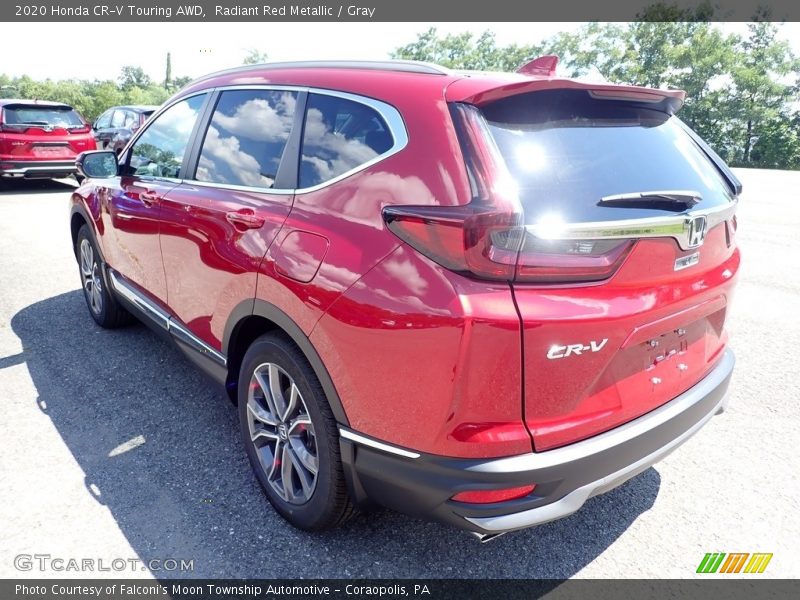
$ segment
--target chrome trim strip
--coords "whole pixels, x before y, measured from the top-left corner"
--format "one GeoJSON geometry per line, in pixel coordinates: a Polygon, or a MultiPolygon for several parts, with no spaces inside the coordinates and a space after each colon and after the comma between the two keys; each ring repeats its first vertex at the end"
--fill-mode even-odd
{"type": "Polygon", "coordinates": [[[24,174],[29,172],[33,173],[38,172],[62,172],[66,174],[76,173],[77,169],[74,162],[71,163],[55,164],[48,166],[43,165],[26,167],[19,167],[2,171],[3,174],[24,174]]]}
{"type": "Polygon", "coordinates": [[[491,517],[464,517],[470,522],[489,532],[499,532],[528,527],[565,517],[579,510],[588,499],[593,496],[616,487],[665,457],[691,437],[717,413],[719,407],[725,402],[724,397],[711,411],[683,434],[652,453],[618,471],[575,490],[556,502],[526,511],[491,517]]]}
{"type": "Polygon", "coordinates": [[[469,471],[486,472],[523,473],[530,470],[543,469],[565,465],[625,443],[667,422],[688,409],[714,391],[730,375],[735,363],[734,355],[730,350],[726,350],[718,365],[703,379],[690,389],[666,404],[634,420],[609,431],[577,443],[547,451],[520,455],[483,462],[470,468],[469,471]]]}
{"type": "Polygon", "coordinates": [[[227,366],[227,360],[224,354],[217,351],[198,338],[188,330],[173,319],[175,318],[170,318],[168,322],[168,329],[173,336],[191,347],[200,353],[207,356],[224,367],[227,366]]]}
{"type": "Polygon", "coordinates": [[[154,319],[156,323],[168,331],[169,314],[143,297],[135,290],[118,276],[115,271],[109,269],[109,278],[113,288],[117,292],[127,300],[154,319]]]}
{"type": "Polygon", "coordinates": [[[702,216],[706,218],[706,232],[721,223],[732,218],[735,213],[738,201],[734,200],[721,206],[704,209],[687,211],[680,214],[637,219],[561,224],[544,223],[525,226],[528,232],[541,239],[567,240],[622,239],[673,237],[684,251],[693,248],[690,242],[691,230],[691,223],[694,218],[702,216]]]}
{"type": "Polygon", "coordinates": [[[194,179],[183,179],[187,183],[204,187],[237,190],[256,193],[281,195],[310,193],[327,187],[368,168],[396,154],[405,148],[408,143],[408,133],[401,115],[397,109],[390,104],[368,97],[330,89],[300,86],[259,84],[242,84],[216,87],[212,89],[219,92],[241,90],[266,90],[303,92],[336,97],[352,101],[369,107],[376,111],[385,120],[393,139],[393,145],[387,151],[360,165],[333,178],[316,185],[304,188],[292,189],[281,189],[198,181],[194,179]]]}
{"type": "Polygon", "coordinates": [[[200,353],[207,356],[223,366],[227,366],[227,360],[225,356],[201,340],[180,324],[171,315],[142,296],[113,271],[109,269],[109,278],[115,291],[144,312],[152,317],[157,324],[169,332],[172,336],[193,348],[200,353]]]}
{"type": "Polygon", "coordinates": [[[296,192],[291,189],[282,189],[268,188],[253,186],[248,186],[236,184],[227,184],[201,181],[193,179],[184,179],[181,183],[197,187],[220,189],[262,194],[291,196],[296,192]]]}
{"type": "Polygon", "coordinates": [[[342,438],[389,453],[408,458],[416,459],[420,457],[419,453],[401,448],[396,446],[367,437],[353,431],[340,426],[339,431],[342,438]]]}
{"type": "MultiPolygon", "coordinates": [[[[556,502],[522,512],[489,517],[465,517],[466,520],[490,533],[507,531],[531,526],[562,518],[575,512],[592,496],[608,491],[646,469],[666,456],[690,438],[727,404],[728,398],[726,394],[709,412],[682,434],[665,445],[637,461],[615,472],[574,490],[556,502]]],[[[712,386],[721,384],[733,368],[734,358],[730,351],[726,351],[721,364],[705,379],[696,388],[703,384],[703,389],[697,391],[693,388],[679,399],[691,394],[692,400],[696,401],[704,396],[712,386]]]]}

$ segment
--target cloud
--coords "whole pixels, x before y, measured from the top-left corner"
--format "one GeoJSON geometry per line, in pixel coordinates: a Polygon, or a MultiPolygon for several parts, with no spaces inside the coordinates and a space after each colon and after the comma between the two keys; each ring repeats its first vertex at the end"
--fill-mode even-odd
{"type": "Polygon", "coordinates": [[[262,174],[260,164],[254,157],[240,149],[239,140],[235,137],[221,137],[218,130],[213,125],[208,128],[197,172],[197,180],[268,188],[273,185],[274,180],[262,174]]]}
{"type": "Polygon", "coordinates": [[[295,93],[287,93],[263,92],[271,98],[253,98],[237,106],[233,115],[227,115],[218,111],[214,114],[213,123],[222,129],[237,137],[263,142],[284,141],[288,139],[293,123],[296,100],[295,93]],[[275,102],[275,107],[271,106],[270,101],[275,102]]]}

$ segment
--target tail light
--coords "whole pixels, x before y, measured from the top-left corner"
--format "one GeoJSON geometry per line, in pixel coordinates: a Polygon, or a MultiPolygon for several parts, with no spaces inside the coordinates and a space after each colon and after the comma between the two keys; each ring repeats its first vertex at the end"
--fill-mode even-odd
{"type": "Polygon", "coordinates": [[[384,208],[383,215],[389,229],[402,240],[432,260],[451,270],[483,279],[544,283],[561,283],[599,281],[610,277],[621,264],[633,244],[631,240],[554,240],[542,235],[542,227],[525,228],[523,211],[514,181],[480,111],[472,105],[454,104],[451,110],[469,175],[473,198],[468,204],[460,206],[391,206],[384,208]]]}
{"type": "Polygon", "coordinates": [[[77,127],[71,128],[68,130],[70,133],[79,134],[83,134],[91,132],[91,128],[88,124],[84,124],[84,126],[77,127]]]}
{"type": "Polygon", "coordinates": [[[493,490],[473,490],[461,492],[452,497],[453,501],[468,503],[485,504],[507,501],[522,498],[532,493],[536,487],[535,484],[528,485],[510,488],[493,490]]]}

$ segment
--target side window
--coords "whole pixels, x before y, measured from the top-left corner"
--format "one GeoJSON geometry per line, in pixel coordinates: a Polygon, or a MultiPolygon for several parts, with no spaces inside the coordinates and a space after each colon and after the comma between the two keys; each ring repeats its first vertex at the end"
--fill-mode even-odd
{"type": "Polygon", "coordinates": [[[111,119],[111,128],[120,128],[124,126],[125,118],[125,111],[117,109],[119,110],[115,110],[111,119]]]}
{"type": "Polygon", "coordinates": [[[189,140],[205,98],[205,94],[201,94],[176,103],[148,124],[147,128],[135,143],[130,153],[130,159],[128,172],[134,175],[143,176],[177,178],[189,140]]]}
{"type": "Polygon", "coordinates": [[[334,178],[363,164],[388,151],[395,144],[390,130],[379,113],[367,105],[339,97],[313,93],[308,96],[299,178],[299,188],[314,186],[334,178]]]}
{"type": "Polygon", "coordinates": [[[131,111],[125,111],[125,115],[123,127],[129,129],[136,127],[139,123],[139,118],[138,113],[131,111]]]}
{"type": "Polygon", "coordinates": [[[285,147],[291,132],[297,97],[297,92],[265,90],[234,90],[221,93],[203,142],[195,177],[197,181],[268,188],[273,186],[285,147]]]}
{"type": "Polygon", "coordinates": [[[110,127],[111,117],[114,111],[110,110],[102,114],[97,120],[95,124],[96,129],[102,129],[110,127]]]}

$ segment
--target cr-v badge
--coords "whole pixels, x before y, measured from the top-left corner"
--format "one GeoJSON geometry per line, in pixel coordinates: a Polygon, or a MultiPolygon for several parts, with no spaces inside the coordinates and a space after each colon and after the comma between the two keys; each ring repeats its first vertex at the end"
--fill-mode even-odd
{"type": "Polygon", "coordinates": [[[572,355],[581,355],[582,353],[599,352],[606,344],[608,340],[605,338],[600,341],[590,341],[588,345],[578,344],[572,344],[564,346],[560,345],[555,345],[551,346],[547,354],[547,359],[558,359],[565,358],[572,355]]]}

